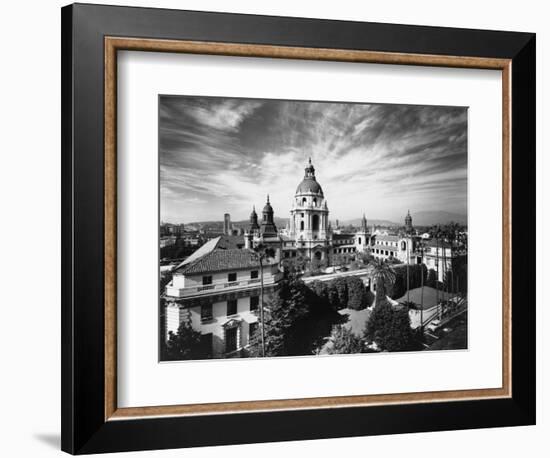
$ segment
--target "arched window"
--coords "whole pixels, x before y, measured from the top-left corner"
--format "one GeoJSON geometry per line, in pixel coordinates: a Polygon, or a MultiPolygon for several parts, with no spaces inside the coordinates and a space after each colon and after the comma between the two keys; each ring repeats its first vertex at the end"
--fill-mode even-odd
{"type": "Polygon", "coordinates": [[[300,230],[304,230],[304,221],[301,221],[300,224],[300,230]]]}
{"type": "Polygon", "coordinates": [[[312,230],[314,231],[318,231],[319,229],[319,215],[314,214],[312,218],[312,230]]]}
{"type": "Polygon", "coordinates": [[[401,248],[402,250],[406,250],[407,246],[406,248],[406,242],[404,241],[402,241],[401,248]]]}
{"type": "Polygon", "coordinates": [[[313,202],[314,206],[317,206],[317,199],[315,198],[314,197],[313,202]]]}
{"type": "Polygon", "coordinates": [[[360,236],[358,239],[358,244],[361,245],[362,244],[362,240],[360,236]]]}
{"type": "Polygon", "coordinates": [[[302,199],[302,205],[304,205],[305,207],[307,200],[305,197],[302,199]]]}

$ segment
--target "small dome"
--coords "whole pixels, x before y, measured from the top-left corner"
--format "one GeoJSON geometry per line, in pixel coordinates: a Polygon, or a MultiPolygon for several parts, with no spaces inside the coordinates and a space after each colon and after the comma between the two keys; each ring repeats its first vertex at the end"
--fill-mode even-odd
{"type": "Polygon", "coordinates": [[[263,213],[273,213],[273,209],[271,205],[270,204],[269,195],[267,195],[267,201],[263,209],[263,213]]]}
{"type": "Polygon", "coordinates": [[[296,191],[296,195],[300,194],[311,193],[323,195],[322,189],[318,182],[313,178],[304,178],[298,186],[296,191]]]}

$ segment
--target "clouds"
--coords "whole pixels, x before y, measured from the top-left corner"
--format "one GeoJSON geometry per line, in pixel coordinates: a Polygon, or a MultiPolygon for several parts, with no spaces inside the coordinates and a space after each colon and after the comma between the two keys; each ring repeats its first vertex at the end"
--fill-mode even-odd
{"type": "Polygon", "coordinates": [[[218,219],[226,212],[231,213],[234,220],[247,218],[253,204],[261,208],[268,192],[277,216],[287,217],[296,187],[303,177],[303,168],[310,155],[317,171],[317,177],[328,201],[332,219],[354,218],[366,211],[367,216],[400,221],[408,208],[414,211],[439,209],[466,214],[467,172],[467,112],[466,108],[392,105],[377,105],[195,97],[161,96],[159,109],[161,198],[161,218],[166,221],[183,222],[218,219]]]}

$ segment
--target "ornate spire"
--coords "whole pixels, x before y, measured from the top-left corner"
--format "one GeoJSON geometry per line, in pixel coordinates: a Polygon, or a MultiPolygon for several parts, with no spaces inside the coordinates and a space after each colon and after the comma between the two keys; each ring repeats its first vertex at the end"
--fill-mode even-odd
{"type": "Polygon", "coordinates": [[[255,206],[253,206],[253,210],[250,216],[250,232],[252,232],[256,231],[260,229],[258,222],[258,218],[257,214],[255,210],[255,206]]]}
{"type": "Polygon", "coordinates": [[[305,169],[305,174],[304,179],[311,179],[315,180],[315,169],[311,161],[311,157],[309,157],[308,163],[305,169]]]}
{"type": "Polygon", "coordinates": [[[405,218],[405,225],[408,231],[412,229],[412,218],[410,214],[410,212],[408,209],[407,215],[405,218]]]}

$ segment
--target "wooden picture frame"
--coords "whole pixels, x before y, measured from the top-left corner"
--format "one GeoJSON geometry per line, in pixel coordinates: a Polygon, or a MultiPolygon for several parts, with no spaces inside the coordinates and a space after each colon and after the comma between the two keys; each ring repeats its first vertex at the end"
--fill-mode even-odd
{"type": "Polygon", "coordinates": [[[535,259],[519,251],[520,231],[511,228],[521,226],[521,237],[535,238],[535,34],[212,13],[77,4],[62,8],[62,298],[62,449],[73,454],[88,453],[380,434],[535,424],[535,259]],[[502,339],[503,386],[493,389],[238,402],[228,403],[118,408],[116,398],[116,245],[117,235],[116,212],[116,62],[118,50],[126,50],[392,64],[495,69],[502,71],[503,246],[502,287],[503,320],[502,339]]]}

